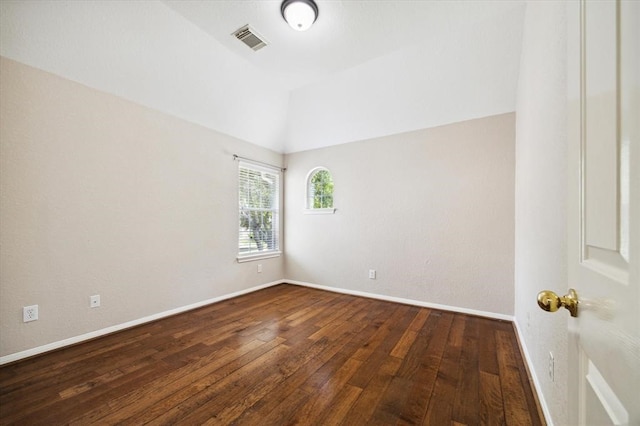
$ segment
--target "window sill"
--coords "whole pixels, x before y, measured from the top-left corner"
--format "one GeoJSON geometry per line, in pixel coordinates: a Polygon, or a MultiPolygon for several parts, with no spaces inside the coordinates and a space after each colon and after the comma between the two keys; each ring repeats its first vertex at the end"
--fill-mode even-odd
{"type": "Polygon", "coordinates": [[[271,258],[280,257],[282,253],[281,251],[272,251],[267,253],[259,253],[241,256],[238,256],[236,260],[239,263],[249,262],[271,258]]]}
{"type": "Polygon", "coordinates": [[[308,214],[312,215],[317,214],[335,214],[335,213],[337,209],[335,208],[325,208],[323,209],[306,209],[304,210],[304,214],[308,214]]]}

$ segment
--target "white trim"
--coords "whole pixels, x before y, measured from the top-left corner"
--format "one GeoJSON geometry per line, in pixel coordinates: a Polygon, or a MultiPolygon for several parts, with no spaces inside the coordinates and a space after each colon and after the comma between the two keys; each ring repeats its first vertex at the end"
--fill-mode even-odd
{"type": "Polygon", "coordinates": [[[242,166],[242,163],[249,164],[252,168],[259,169],[263,171],[271,173],[275,172],[277,173],[281,173],[285,170],[281,166],[277,166],[273,165],[263,162],[255,160],[251,160],[243,157],[238,156],[237,161],[239,162],[239,166],[242,166]]]}
{"type": "Polygon", "coordinates": [[[320,214],[335,214],[336,208],[313,209],[311,209],[307,208],[302,212],[305,214],[311,215],[320,214]]]}
{"type": "Polygon", "coordinates": [[[238,256],[236,259],[238,263],[241,263],[253,261],[267,259],[271,258],[280,257],[282,253],[281,251],[271,251],[267,253],[262,253],[252,254],[244,256],[238,256]]]}
{"type": "Polygon", "coordinates": [[[205,306],[211,304],[243,295],[286,282],[284,279],[264,284],[263,284],[243,290],[209,299],[199,302],[148,316],[135,320],[102,329],[48,344],[27,350],[0,357],[0,365],[6,364],[54,350],[83,342],[146,323],[205,306]]]}
{"type": "MultiPolygon", "coordinates": [[[[52,343],[16,353],[0,357],[0,365],[5,364],[82,342],[156,320],[236,297],[280,284],[290,284],[339,293],[423,307],[462,313],[490,318],[515,322],[513,316],[508,315],[432,303],[371,293],[319,285],[295,280],[282,279],[246,289],[170,310],[99,330],[52,343]]],[[[531,364],[528,353],[523,342],[522,346],[525,353],[525,358],[530,368],[536,389],[546,418],[550,419],[549,411],[539,391],[540,387],[531,364]]],[[[548,425],[553,426],[549,420],[548,425]]],[[[516,326],[518,333],[520,329],[516,326]]],[[[524,342],[520,336],[520,341],[524,342]]]]}
{"type": "Polygon", "coordinates": [[[444,305],[421,301],[378,294],[345,289],[320,285],[298,281],[286,279],[282,282],[296,285],[324,290],[344,294],[352,295],[387,301],[404,304],[455,312],[501,320],[513,321],[514,317],[510,315],[496,313],[452,306],[448,305],[444,305]]]}
{"type": "Polygon", "coordinates": [[[515,317],[513,323],[515,327],[517,337],[527,365],[531,380],[533,384],[546,422],[548,426],[554,426],[550,411],[543,394],[541,390],[542,388],[528,350],[526,344],[523,334],[516,318],[515,317]]]}

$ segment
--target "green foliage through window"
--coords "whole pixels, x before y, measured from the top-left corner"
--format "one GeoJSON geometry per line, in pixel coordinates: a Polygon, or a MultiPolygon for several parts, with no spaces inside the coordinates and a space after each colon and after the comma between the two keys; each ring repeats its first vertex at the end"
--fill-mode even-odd
{"type": "Polygon", "coordinates": [[[325,169],[319,169],[310,176],[308,183],[308,203],[307,207],[311,209],[318,209],[333,208],[333,196],[334,184],[330,172],[325,169]]]}
{"type": "Polygon", "coordinates": [[[268,251],[275,251],[279,250],[278,240],[279,172],[267,170],[245,163],[240,163],[239,175],[239,254],[243,255],[268,251]]]}

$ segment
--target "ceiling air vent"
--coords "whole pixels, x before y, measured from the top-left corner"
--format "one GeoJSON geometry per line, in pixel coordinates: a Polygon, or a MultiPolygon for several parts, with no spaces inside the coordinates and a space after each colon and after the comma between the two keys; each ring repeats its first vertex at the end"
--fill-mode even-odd
{"type": "Polygon", "coordinates": [[[256,31],[247,25],[246,25],[236,31],[232,34],[239,40],[255,51],[256,51],[266,46],[267,44],[263,37],[257,34],[256,31]]]}

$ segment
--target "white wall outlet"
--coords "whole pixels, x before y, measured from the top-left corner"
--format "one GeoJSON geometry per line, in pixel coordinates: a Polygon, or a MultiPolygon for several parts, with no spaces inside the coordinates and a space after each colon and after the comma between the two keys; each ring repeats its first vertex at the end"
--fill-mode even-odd
{"type": "Polygon", "coordinates": [[[552,353],[553,352],[549,352],[548,369],[549,378],[553,383],[554,381],[554,357],[552,353]]]}
{"type": "Polygon", "coordinates": [[[262,264],[258,264],[257,267],[257,271],[258,273],[262,273],[262,264]]]}
{"type": "Polygon", "coordinates": [[[100,295],[92,295],[94,296],[90,296],[90,307],[93,308],[99,307],[101,304],[101,302],[100,295]]]}
{"type": "Polygon", "coordinates": [[[23,322],[28,322],[38,320],[38,305],[33,305],[31,306],[27,306],[23,307],[23,322]]]}
{"type": "Polygon", "coordinates": [[[376,279],[376,270],[372,269],[370,269],[369,272],[369,279],[376,279]]]}

